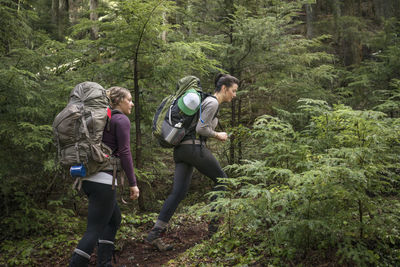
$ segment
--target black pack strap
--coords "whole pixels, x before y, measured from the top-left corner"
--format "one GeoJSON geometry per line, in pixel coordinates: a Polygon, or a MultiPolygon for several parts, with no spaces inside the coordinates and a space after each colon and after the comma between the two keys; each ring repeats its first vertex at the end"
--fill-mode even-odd
{"type": "Polygon", "coordinates": [[[113,168],[113,175],[112,186],[112,190],[116,189],[115,188],[115,183],[117,176],[117,171],[118,167],[115,159],[113,157],[111,160],[113,168]]]}
{"type": "Polygon", "coordinates": [[[172,108],[175,102],[175,100],[174,100],[169,109],[169,124],[172,125],[172,108]]]}
{"type": "Polygon", "coordinates": [[[124,187],[125,176],[125,172],[122,170],[121,169],[120,175],[120,179],[121,195],[121,200],[123,204],[127,204],[129,203],[125,201],[123,197],[124,187]]]}
{"type": "Polygon", "coordinates": [[[112,190],[116,189],[115,188],[115,184],[119,177],[119,184],[121,191],[121,200],[123,204],[128,204],[128,202],[124,200],[123,195],[124,190],[125,178],[126,175],[122,167],[120,169],[120,162],[119,158],[115,157],[111,157],[110,161],[112,166],[113,175],[112,186],[112,190]]]}
{"type": "Polygon", "coordinates": [[[107,115],[106,122],[106,127],[105,127],[108,133],[109,131],[110,133],[110,119],[107,115]]]}
{"type": "Polygon", "coordinates": [[[111,122],[112,115],[117,114],[124,114],[120,111],[115,109],[111,109],[111,107],[108,107],[108,108],[111,112],[109,117],[107,113],[106,127],[105,127],[108,132],[111,130],[110,122],[111,122]]]}

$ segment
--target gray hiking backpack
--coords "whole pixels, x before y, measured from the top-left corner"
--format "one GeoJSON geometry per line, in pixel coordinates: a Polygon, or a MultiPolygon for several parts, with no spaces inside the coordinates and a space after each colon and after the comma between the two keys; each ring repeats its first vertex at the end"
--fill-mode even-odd
{"type": "Polygon", "coordinates": [[[79,165],[84,167],[85,172],[82,176],[94,174],[102,170],[113,170],[114,161],[116,158],[112,157],[112,150],[102,142],[103,131],[109,118],[111,118],[111,113],[108,108],[109,100],[106,94],[106,90],[100,85],[94,82],[84,82],[79,84],[71,91],[68,104],[56,117],[52,125],[56,144],[58,152],[58,160],[62,167],[67,168],[79,165]]]}
{"type": "Polygon", "coordinates": [[[153,118],[152,133],[158,142],[159,145],[166,148],[177,146],[185,137],[189,132],[193,131],[197,123],[197,118],[201,117],[201,103],[209,94],[204,93],[201,87],[199,78],[192,76],[186,76],[178,81],[176,92],[164,98],[157,109],[153,118]],[[194,112],[190,114],[185,114],[185,104],[182,98],[186,93],[198,94],[199,100],[197,103],[196,107],[193,108],[194,112]]]}

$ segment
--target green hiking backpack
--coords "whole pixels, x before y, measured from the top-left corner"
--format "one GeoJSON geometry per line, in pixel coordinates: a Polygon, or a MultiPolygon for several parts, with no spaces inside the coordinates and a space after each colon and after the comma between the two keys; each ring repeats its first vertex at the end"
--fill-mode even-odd
{"type": "Polygon", "coordinates": [[[116,158],[112,156],[112,150],[102,142],[103,131],[109,118],[111,118],[111,113],[108,108],[109,100],[106,94],[106,90],[100,85],[94,82],[84,82],[75,86],[70,95],[68,104],[55,118],[52,126],[58,153],[58,160],[62,167],[67,168],[79,165],[85,167],[86,171],[82,176],[94,174],[102,170],[113,170],[116,163],[116,158]]]}
{"type": "Polygon", "coordinates": [[[180,143],[187,134],[197,123],[198,114],[197,110],[199,110],[201,115],[201,103],[208,95],[203,92],[201,87],[199,78],[192,76],[186,76],[178,81],[176,92],[164,98],[156,111],[153,119],[152,132],[153,135],[157,140],[160,146],[168,148],[169,147],[173,147],[180,144],[180,143]],[[198,95],[198,100],[189,108],[185,106],[185,101],[181,100],[188,94],[194,96],[198,95]]]}

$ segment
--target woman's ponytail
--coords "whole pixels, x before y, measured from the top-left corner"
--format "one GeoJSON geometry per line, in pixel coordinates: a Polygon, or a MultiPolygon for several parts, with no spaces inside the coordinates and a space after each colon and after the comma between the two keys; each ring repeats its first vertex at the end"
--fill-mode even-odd
{"type": "Polygon", "coordinates": [[[215,81],[215,92],[219,92],[221,89],[224,84],[228,88],[234,84],[240,85],[239,84],[239,80],[235,77],[228,74],[224,74],[220,73],[216,76],[215,81]]]}

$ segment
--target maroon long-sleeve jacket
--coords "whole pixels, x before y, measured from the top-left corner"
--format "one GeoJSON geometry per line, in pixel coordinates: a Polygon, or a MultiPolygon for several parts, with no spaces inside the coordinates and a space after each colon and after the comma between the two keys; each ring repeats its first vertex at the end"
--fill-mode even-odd
{"type": "Polygon", "coordinates": [[[129,118],[125,115],[119,112],[115,113],[113,112],[110,122],[110,131],[104,130],[103,137],[102,141],[113,150],[115,156],[119,157],[121,162],[122,168],[125,172],[128,179],[129,186],[136,186],[137,184],[136,178],[133,165],[133,161],[130,148],[130,122],[129,118]]]}

